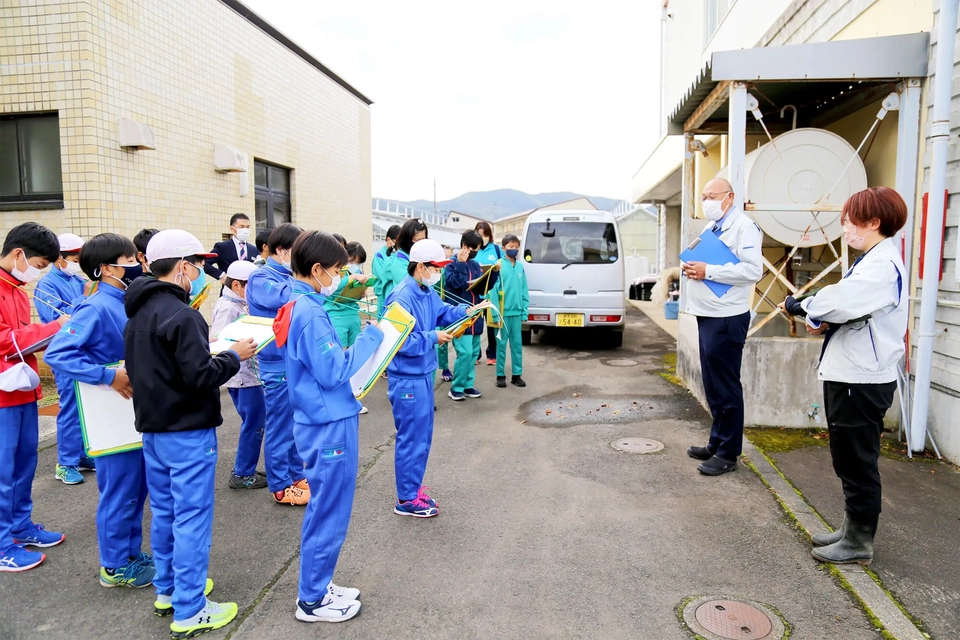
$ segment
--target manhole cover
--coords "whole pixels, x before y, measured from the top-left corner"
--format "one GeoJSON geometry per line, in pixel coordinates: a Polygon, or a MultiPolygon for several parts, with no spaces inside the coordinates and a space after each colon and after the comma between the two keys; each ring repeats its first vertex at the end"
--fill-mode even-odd
{"type": "Polygon", "coordinates": [[[617,367],[628,367],[635,366],[639,363],[637,361],[628,359],[613,359],[606,361],[606,365],[617,367]]]}
{"type": "Polygon", "coordinates": [[[614,449],[625,452],[646,454],[658,452],[664,450],[664,444],[656,440],[645,438],[619,438],[610,444],[614,449]]]}
{"type": "Polygon", "coordinates": [[[684,606],[683,619],[694,633],[708,640],[778,640],[784,637],[785,626],[780,617],[763,605],[746,601],[731,599],[701,598],[684,606]]]}

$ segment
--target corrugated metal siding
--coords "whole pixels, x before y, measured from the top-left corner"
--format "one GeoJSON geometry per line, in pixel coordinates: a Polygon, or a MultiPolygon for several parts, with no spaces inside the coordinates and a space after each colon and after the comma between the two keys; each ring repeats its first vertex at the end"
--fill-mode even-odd
{"type": "Polygon", "coordinates": [[[776,22],[756,46],[777,46],[828,41],[848,25],[873,4],[877,0],[798,0],[785,11],[782,18],[776,22]]]}
{"type": "MultiPolygon", "coordinates": [[[[958,89],[957,60],[955,57],[951,106],[951,140],[948,153],[947,188],[949,195],[943,254],[943,278],[939,285],[939,300],[960,304],[960,286],[957,282],[957,264],[956,255],[960,217],[960,144],[957,137],[960,132],[960,93],[958,89]]],[[[960,395],[960,309],[941,305],[937,308],[932,379],[934,386],[960,395]]],[[[932,76],[927,89],[927,125],[924,132],[923,183],[920,188],[923,193],[928,191],[930,170],[929,131],[929,121],[932,116],[934,82],[932,76]]],[[[936,43],[939,26],[939,10],[935,14],[935,23],[931,32],[930,65],[931,76],[935,65],[936,43]]],[[[913,307],[913,319],[912,326],[916,326],[920,312],[920,306],[917,302],[913,307]]],[[[916,348],[917,343],[916,334],[911,333],[911,348],[916,348]]],[[[917,296],[921,295],[922,281],[918,281],[917,296]]],[[[945,423],[942,416],[936,422],[945,423]]],[[[960,46],[955,51],[960,57],[960,46]]]]}

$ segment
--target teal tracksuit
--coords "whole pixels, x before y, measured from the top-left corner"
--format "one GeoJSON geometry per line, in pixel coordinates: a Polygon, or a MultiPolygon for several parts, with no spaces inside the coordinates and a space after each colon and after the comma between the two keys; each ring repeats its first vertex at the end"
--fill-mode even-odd
{"type": "Polygon", "coordinates": [[[386,266],[390,259],[388,252],[388,248],[385,246],[376,253],[373,259],[371,267],[371,273],[376,279],[373,286],[377,301],[377,317],[382,316],[386,295],[384,291],[385,273],[386,266]]]}
{"type": "Polygon", "coordinates": [[[340,294],[349,286],[350,278],[346,276],[341,278],[340,285],[330,296],[326,297],[323,306],[331,321],[341,345],[346,348],[352,346],[360,333],[361,327],[359,300],[352,298],[341,298],[340,294]]]}
{"type": "Polygon", "coordinates": [[[505,258],[501,263],[499,278],[492,288],[488,297],[494,304],[498,304],[503,318],[500,338],[497,342],[496,373],[498,377],[505,377],[505,364],[508,342],[510,347],[512,376],[522,376],[522,351],[521,328],[523,319],[527,317],[529,308],[529,292],[523,264],[519,260],[512,262],[505,258]]]}

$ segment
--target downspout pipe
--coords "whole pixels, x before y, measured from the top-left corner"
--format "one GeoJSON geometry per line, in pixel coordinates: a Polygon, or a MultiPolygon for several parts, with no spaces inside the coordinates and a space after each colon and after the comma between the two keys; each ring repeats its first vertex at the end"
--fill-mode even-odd
{"type": "Polygon", "coordinates": [[[936,314],[938,304],[939,274],[942,257],[943,223],[945,214],[944,192],[946,187],[946,176],[950,135],[950,115],[955,58],[955,48],[958,7],[959,0],[941,0],[940,5],[936,63],[934,79],[934,98],[932,120],[930,127],[931,160],[927,222],[925,231],[925,254],[916,355],[916,377],[910,439],[911,451],[922,452],[925,448],[929,407],[936,314]]]}

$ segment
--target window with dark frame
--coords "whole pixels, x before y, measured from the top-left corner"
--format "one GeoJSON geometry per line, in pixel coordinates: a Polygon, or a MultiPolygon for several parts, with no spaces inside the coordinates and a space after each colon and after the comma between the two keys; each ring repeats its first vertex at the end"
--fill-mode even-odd
{"type": "Polygon", "coordinates": [[[255,159],[254,163],[256,208],[254,225],[256,229],[275,228],[284,222],[292,222],[290,183],[290,170],[255,159]]]}
{"type": "Polygon", "coordinates": [[[58,113],[31,114],[0,115],[0,209],[63,208],[63,194],[58,113]]]}

